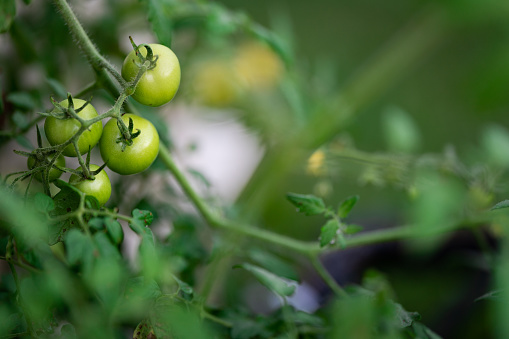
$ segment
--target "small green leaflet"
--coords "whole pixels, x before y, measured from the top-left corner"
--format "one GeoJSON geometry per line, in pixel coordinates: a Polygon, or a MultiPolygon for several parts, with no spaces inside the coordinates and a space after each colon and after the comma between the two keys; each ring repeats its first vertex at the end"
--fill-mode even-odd
{"type": "Polygon", "coordinates": [[[44,213],[48,212],[54,209],[55,207],[54,201],[48,196],[40,192],[36,193],[33,199],[35,208],[37,210],[44,213]]]}
{"type": "Polygon", "coordinates": [[[130,228],[136,233],[140,235],[142,235],[146,233],[145,228],[151,224],[154,217],[153,215],[150,211],[135,209],[132,212],[133,220],[129,224],[130,228]]]}
{"type": "Polygon", "coordinates": [[[0,33],[3,33],[8,31],[14,19],[16,12],[16,7],[15,0],[2,0],[0,3],[0,33]]]}
{"type": "Polygon", "coordinates": [[[341,203],[338,209],[338,215],[341,219],[346,218],[359,199],[359,198],[360,197],[357,195],[349,197],[341,203]]]}
{"type": "Polygon", "coordinates": [[[348,226],[347,224],[343,231],[346,234],[354,234],[362,230],[363,228],[362,226],[353,224],[349,224],[348,226]]]}
{"type": "MultiPolygon", "coordinates": [[[[61,189],[60,192],[55,195],[53,199],[54,200],[55,208],[50,211],[50,216],[54,217],[66,214],[78,208],[80,200],[80,191],[62,180],[58,179],[54,182],[57,187],[61,189]]],[[[77,223],[74,218],[64,220],[49,225],[49,244],[52,245],[63,240],[63,234],[73,227],[77,227],[77,223]]]]}
{"type": "Polygon", "coordinates": [[[140,322],[134,331],[133,335],[133,339],[144,339],[149,338],[153,335],[155,336],[152,328],[149,321],[147,320],[142,320],[144,321],[140,322]]]}
{"type": "MultiPolygon", "coordinates": [[[[152,30],[156,35],[160,43],[166,46],[170,47],[172,40],[172,21],[168,14],[168,10],[169,7],[173,7],[172,4],[164,1],[158,0],[145,0],[147,7],[147,14],[148,20],[151,24],[152,30]]],[[[171,11],[174,9],[172,8],[169,9],[171,11]]]]}
{"type": "Polygon", "coordinates": [[[32,96],[27,92],[11,92],[11,93],[7,95],[7,101],[11,103],[18,108],[25,111],[34,110],[37,105],[32,96]]]}
{"type": "Polygon", "coordinates": [[[52,91],[58,98],[62,98],[62,99],[67,97],[67,92],[65,88],[58,80],[52,78],[48,78],[47,77],[46,82],[52,91]]]}
{"type": "Polygon", "coordinates": [[[185,282],[179,279],[179,278],[172,274],[172,276],[177,283],[179,287],[179,288],[183,293],[191,295],[193,292],[193,290],[191,286],[185,282]]]}
{"type": "Polygon", "coordinates": [[[336,240],[337,236],[340,226],[339,222],[335,219],[331,219],[327,221],[327,223],[321,228],[320,241],[320,246],[323,247],[331,243],[336,240]]]}
{"type": "Polygon", "coordinates": [[[493,206],[490,210],[490,211],[500,209],[509,207],[509,200],[506,200],[502,201],[493,206]]]}
{"type": "Polygon", "coordinates": [[[305,195],[293,193],[287,193],[286,197],[293,205],[297,207],[298,212],[304,213],[304,214],[309,216],[324,213],[326,209],[324,202],[321,198],[311,195],[305,195]]]}
{"type": "Polygon", "coordinates": [[[278,276],[273,273],[266,270],[260,267],[248,263],[244,263],[233,268],[242,268],[252,273],[259,281],[273,292],[277,294],[282,297],[286,297],[291,295],[295,292],[296,284],[290,282],[283,278],[278,276]]]}

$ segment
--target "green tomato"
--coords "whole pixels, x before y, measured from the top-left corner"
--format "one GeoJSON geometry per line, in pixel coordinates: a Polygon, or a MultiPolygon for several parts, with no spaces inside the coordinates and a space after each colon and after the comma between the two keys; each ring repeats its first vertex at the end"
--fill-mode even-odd
{"type": "MultiPolygon", "coordinates": [[[[146,71],[142,76],[132,96],[135,100],[145,105],[155,107],[163,105],[172,100],[179,88],[181,75],[180,65],[178,59],[172,50],[163,45],[157,44],[149,44],[154,56],[158,56],[155,67],[146,71]]],[[[135,79],[138,73],[140,60],[136,54],[134,49],[127,56],[124,61],[121,72],[123,78],[127,81],[131,81],[135,79]]],[[[144,57],[147,53],[146,48],[142,46],[138,49],[144,57]]]]}
{"type": "MultiPolygon", "coordinates": [[[[109,199],[111,195],[112,188],[111,187],[111,183],[107,174],[104,170],[103,170],[96,175],[94,180],[85,179],[75,174],[71,175],[69,179],[69,184],[75,187],[85,194],[95,197],[99,202],[100,206],[103,206],[109,199]]],[[[91,163],[89,169],[92,171],[96,170],[100,167],[91,163]]]]}
{"type": "MultiPolygon", "coordinates": [[[[49,170],[48,178],[50,182],[55,180],[59,178],[63,172],[54,167],[49,170]]],[[[27,166],[30,170],[43,164],[39,164],[35,156],[30,156],[27,161],[27,166]]],[[[54,164],[60,167],[65,167],[65,159],[61,154],[56,160],[54,164]]],[[[36,173],[34,177],[37,181],[43,182],[43,174],[44,170],[43,170],[36,173]]],[[[48,163],[52,161],[53,156],[47,156],[48,163]]]]}
{"type": "Polygon", "coordinates": [[[133,133],[140,129],[140,133],[133,141],[132,145],[126,147],[122,151],[122,143],[118,141],[121,136],[116,119],[109,120],[105,126],[99,146],[101,155],[103,160],[112,171],[124,175],[136,174],[145,170],[153,163],[157,156],[159,151],[159,135],[153,124],[149,121],[143,118],[133,114],[126,114],[121,117],[123,121],[128,127],[130,118],[132,119],[134,128],[133,133]]]}
{"type": "MultiPolygon", "coordinates": [[[[62,120],[54,117],[47,117],[45,121],[44,128],[49,143],[54,146],[65,142],[71,138],[80,128],[80,123],[76,120],[71,118],[62,120]]],[[[85,154],[97,144],[101,136],[103,128],[101,120],[89,127],[89,130],[84,131],[78,140],[78,147],[82,155],[85,154]]],[[[85,108],[78,113],[78,116],[86,120],[96,117],[98,114],[94,107],[89,103],[85,108]]],[[[76,157],[77,155],[74,146],[71,144],[64,148],[63,155],[71,157],[76,157]]],[[[73,99],[75,110],[81,107],[87,102],[80,99],[73,99]]],[[[68,101],[64,100],[59,104],[66,108],[68,107],[68,101]]]]}

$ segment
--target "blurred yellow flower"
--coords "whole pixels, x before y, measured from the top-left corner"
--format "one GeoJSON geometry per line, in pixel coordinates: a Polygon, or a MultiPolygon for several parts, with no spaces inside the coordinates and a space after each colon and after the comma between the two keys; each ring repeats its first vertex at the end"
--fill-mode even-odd
{"type": "Polygon", "coordinates": [[[262,89],[276,85],[280,79],[283,71],[283,66],[278,56],[270,49],[266,46],[259,43],[250,42],[239,47],[234,62],[234,68],[236,73],[239,78],[248,88],[255,89],[262,89]]]}
{"type": "Polygon", "coordinates": [[[320,176],[325,174],[326,173],[325,162],[325,153],[324,151],[319,149],[314,152],[308,159],[307,164],[307,173],[316,176],[320,176]]]}
{"type": "Polygon", "coordinates": [[[226,61],[216,60],[209,60],[202,63],[197,68],[195,77],[193,79],[193,88],[196,98],[205,105],[222,107],[231,104],[235,99],[238,93],[238,83],[232,70],[226,61]]]}

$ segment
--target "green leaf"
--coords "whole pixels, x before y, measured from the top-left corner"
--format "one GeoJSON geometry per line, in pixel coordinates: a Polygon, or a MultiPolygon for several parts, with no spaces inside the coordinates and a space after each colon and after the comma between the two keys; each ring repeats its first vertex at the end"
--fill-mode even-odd
{"type": "Polygon", "coordinates": [[[259,281],[273,292],[277,294],[282,297],[286,297],[291,295],[295,292],[296,284],[288,281],[281,277],[260,267],[252,265],[248,263],[244,263],[235,267],[242,268],[252,273],[259,281]]]}
{"type": "Polygon", "coordinates": [[[36,105],[36,104],[33,98],[29,93],[25,92],[11,92],[7,97],[7,101],[13,104],[14,106],[27,111],[35,109],[36,105]]]}
{"type": "Polygon", "coordinates": [[[323,247],[336,241],[338,233],[340,226],[339,222],[335,219],[331,219],[327,221],[327,223],[321,228],[321,232],[319,240],[320,240],[320,246],[323,247]]]}
{"type": "Polygon", "coordinates": [[[501,209],[509,207],[509,200],[505,200],[498,203],[491,208],[490,211],[494,210],[501,209]]]}
{"type": "MultiPolygon", "coordinates": [[[[48,214],[53,217],[60,216],[73,211],[78,208],[80,200],[80,191],[76,188],[61,180],[57,179],[54,184],[61,189],[54,197],[55,208],[48,214]]],[[[72,228],[77,226],[77,222],[73,217],[62,221],[50,224],[49,231],[49,244],[52,245],[62,240],[65,233],[72,228]]]]}
{"type": "Polygon", "coordinates": [[[41,212],[48,212],[54,209],[55,207],[54,201],[48,196],[40,192],[39,192],[35,194],[33,201],[34,201],[34,205],[36,209],[37,210],[41,212]]]}
{"type": "Polygon", "coordinates": [[[161,289],[160,288],[156,281],[147,279],[141,275],[140,277],[130,278],[127,282],[125,289],[125,293],[124,297],[127,299],[138,299],[151,300],[153,301],[162,295],[161,289]]]}
{"type": "Polygon", "coordinates": [[[156,35],[160,43],[168,47],[171,47],[172,37],[172,22],[169,16],[165,7],[166,3],[159,0],[146,0],[148,21],[151,23],[152,30],[156,35]]]}
{"type": "Polygon", "coordinates": [[[156,304],[151,313],[151,322],[155,334],[157,338],[201,339],[218,338],[220,337],[214,334],[206,325],[194,308],[177,305],[172,298],[162,297],[157,300],[156,304]]]}
{"type": "Polygon", "coordinates": [[[23,129],[27,127],[30,123],[30,122],[27,118],[26,114],[23,113],[17,110],[12,116],[12,120],[13,122],[18,128],[23,129]]]}
{"type": "Polygon", "coordinates": [[[193,294],[193,289],[191,286],[174,275],[172,275],[172,276],[177,283],[179,287],[180,290],[186,294],[190,294],[189,295],[193,294]]]}
{"type": "Polygon", "coordinates": [[[34,149],[34,147],[31,142],[26,136],[22,135],[19,135],[15,137],[16,142],[23,147],[27,149],[34,149]]]}
{"type": "Polygon", "coordinates": [[[77,338],[76,331],[73,325],[68,323],[62,326],[60,331],[61,335],[61,338],[72,339],[73,339],[77,338]]]}
{"type": "Polygon", "coordinates": [[[133,222],[129,224],[132,230],[137,233],[140,234],[144,234],[146,226],[149,226],[153,221],[154,217],[152,213],[152,212],[144,210],[135,209],[132,211],[133,221],[133,222]]]}
{"type": "Polygon", "coordinates": [[[341,203],[338,209],[338,215],[341,219],[346,218],[359,199],[359,195],[355,195],[347,198],[341,203]]]}
{"type": "Polygon", "coordinates": [[[292,265],[285,261],[279,256],[273,254],[264,250],[255,248],[249,251],[249,257],[257,264],[267,269],[272,272],[278,272],[278,275],[291,280],[298,281],[299,277],[292,265]]]}
{"type": "Polygon", "coordinates": [[[421,144],[420,133],[411,115],[397,107],[391,107],[384,112],[383,117],[383,128],[386,141],[389,150],[394,152],[411,153],[417,150],[421,144]]]}
{"type": "Polygon", "coordinates": [[[420,320],[421,318],[420,314],[417,312],[409,312],[405,310],[401,304],[397,303],[393,303],[393,304],[395,308],[395,315],[397,322],[397,326],[401,328],[412,326],[414,322],[420,320]]]}
{"type": "Polygon", "coordinates": [[[287,193],[286,197],[293,205],[297,207],[297,211],[309,216],[324,213],[326,209],[324,202],[321,198],[311,195],[305,195],[293,193],[287,193]]]}
{"type": "Polygon", "coordinates": [[[498,166],[505,167],[509,166],[509,131],[505,127],[496,124],[492,124],[484,128],[481,140],[481,143],[484,149],[483,153],[487,156],[491,163],[498,166]]]}
{"type": "Polygon", "coordinates": [[[106,226],[107,232],[113,242],[114,243],[118,245],[118,244],[123,243],[122,242],[124,238],[124,233],[122,227],[118,221],[112,219],[112,218],[108,218],[104,220],[106,226]]]}
{"type": "Polygon", "coordinates": [[[348,224],[350,225],[346,225],[345,229],[342,231],[346,234],[354,234],[359,232],[364,229],[363,228],[362,226],[353,224],[348,224]]]}
{"type": "Polygon", "coordinates": [[[437,334],[427,327],[421,323],[417,322],[413,323],[412,328],[412,329],[414,333],[416,339],[442,339],[442,337],[437,334]]]}
{"type": "Polygon", "coordinates": [[[74,265],[83,260],[85,256],[93,251],[93,245],[90,240],[87,236],[77,229],[71,229],[65,237],[64,242],[66,246],[66,251],[68,263],[71,265],[74,265]]]}
{"type": "Polygon", "coordinates": [[[501,298],[501,290],[493,290],[495,291],[491,291],[479,297],[474,300],[475,302],[488,299],[496,300],[501,298]]]}
{"type": "Polygon", "coordinates": [[[101,257],[106,258],[111,258],[120,260],[121,256],[117,247],[113,245],[106,234],[102,232],[98,232],[94,234],[93,239],[101,257]]]}
{"type": "Polygon", "coordinates": [[[15,0],[2,0],[2,2],[0,2],[0,33],[3,33],[8,31],[15,17],[16,13],[16,5],[15,0]]]}
{"type": "Polygon", "coordinates": [[[58,98],[63,99],[67,97],[67,92],[65,88],[58,80],[51,78],[47,78],[46,81],[48,85],[50,88],[58,98]]]}
{"type": "Polygon", "coordinates": [[[88,223],[89,228],[93,229],[98,231],[104,229],[104,222],[103,218],[97,217],[96,217],[89,220],[88,223]]]}
{"type": "Polygon", "coordinates": [[[97,198],[93,196],[89,195],[86,195],[85,198],[85,203],[86,207],[92,209],[99,210],[101,206],[97,198]]]}
{"type": "Polygon", "coordinates": [[[260,318],[252,319],[248,317],[244,318],[235,319],[231,332],[232,338],[237,339],[263,338],[270,338],[271,332],[266,328],[266,324],[260,318]]]}
{"type": "Polygon", "coordinates": [[[150,336],[155,333],[154,332],[151,326],[149,321],[145,320],[142,320],[135,329],[133,333],[133,339],[145,339],[150,338],[150,336]]]}

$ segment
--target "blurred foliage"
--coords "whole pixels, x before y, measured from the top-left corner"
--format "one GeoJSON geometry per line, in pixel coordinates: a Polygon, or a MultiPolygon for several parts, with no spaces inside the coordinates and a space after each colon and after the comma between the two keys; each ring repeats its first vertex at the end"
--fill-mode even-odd
{"type": "MultiPolygon", "coordinates": [[[[3,172],[0,199],[0,319],[0,337],[33,336],[48,338],[338,338],[372,338],[507,337],[507,239],[507,201],[497,205],[497,211],[487,211],[508,194],[509,144],[508,120],[509,46],[508,4],[493,0],[409,1],[268,1],[104,0],[91,7],[92,2],[70,1],[98,50],[118,67],[130,48],[127,36],[156,41],[172,47],[181,61],[183,80],[174,104],[185,110],[222,111],[254,133],[266,154],[235,204],[226,207],[213,193],[213,185],[200,171],[191,171],[207,204],[240,225],[247,221],[296,239],[317,239],[316,251],[332,256],[334,264],[314,271],[301,256],[268,246],[262,240],[250,241],[229,230],[214,230],[206,215],[198,216],[167,175],[167,166],[160,158],[148,172],[115,180],[113,197],[105,210],[61,180],[56,182],[50,198],[35,185],[24,200],[20,197],[28,181],[21,179],[14,193],[3,185],[11,179],[3,172]],[[317,310],[304,312],[296,300],[304,283],[312,284],[319,295],[317,310]],[[398,224],[410,224],[403,234],[413,237],[395,248],[376,243],[394,240],[390,232],[368,231],[398,224]],[[348,282],[344,292],[333,280],[348,282]]],[[[8,0],[0,3],[0,142],[3,165],[10,162],[12,140],[28,151],[34,148],[31,135],[53,98],[64,99],[68,93],[90,96],[106,108],[116,100],[96,78],[52,3],[8,0]]],[[[163,144],[172,147],[172,128],[156,110],[128,101],[158,128],[163,144]]]]}

